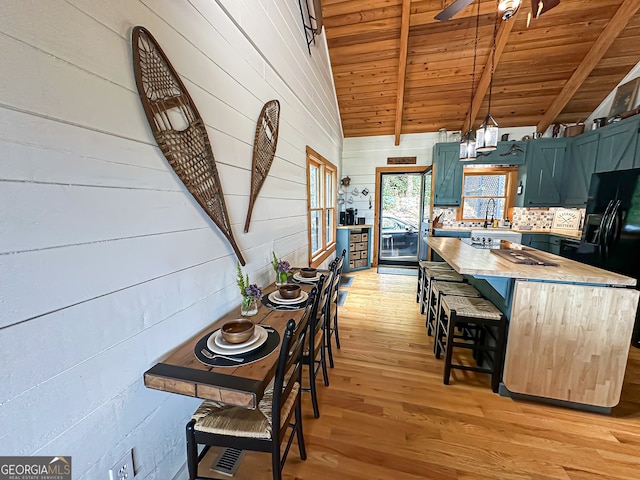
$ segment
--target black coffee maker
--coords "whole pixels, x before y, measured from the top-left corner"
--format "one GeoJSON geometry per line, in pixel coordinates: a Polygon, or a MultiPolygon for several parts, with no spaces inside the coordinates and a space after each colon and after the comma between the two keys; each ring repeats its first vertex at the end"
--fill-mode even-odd
{"type": "Polygon", "coordinates": [[[355,225],[356,223],[357,209],[351,208],[347,208],[345,214],[345,224],[348,225],[355,225]]]}

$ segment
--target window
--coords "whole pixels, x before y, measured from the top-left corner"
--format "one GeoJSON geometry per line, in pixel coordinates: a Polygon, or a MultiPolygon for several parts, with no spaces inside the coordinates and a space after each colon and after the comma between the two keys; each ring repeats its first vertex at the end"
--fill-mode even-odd
{"type": "Polygon", "coordinates": [[[465,167],[463,179],[462,207],[459,211],[459,220],[468,221],[482,221],[486,219],[504,219],[514,202],[514,189],[517,177],[517,168],[511,167],[485,167],[479,168],[465,167]]]}
{"type": "Polygon", "coordinates": [[[337,198],[336,193],[337,170],[334,165],[309,147],[307,147],[308,202],[309,240],[309,262],[311,266],[317,266],[325,260],[335,249],[336,210],[335,203],[337,198]]]}

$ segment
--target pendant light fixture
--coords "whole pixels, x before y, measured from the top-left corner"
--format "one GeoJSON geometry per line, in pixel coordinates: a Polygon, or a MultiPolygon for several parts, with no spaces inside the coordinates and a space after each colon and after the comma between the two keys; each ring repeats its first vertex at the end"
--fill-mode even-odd
{"type": "Polygon", "coordinates": [[[470,99],[469,120],[469,126],[467,131],[463,134],[460,145],[460,150],[459,161],[472,161],[476,159],[476,136],[473,128],[471,115],[473,104],[473,100],[475,93],[475,74],[477,55],[477,50],[479,30],[480,6],[480,1],[477,2],[476,27],[474,49],[474,57],[472,75],[471,95],[470,99]]]}
{"type": "Polygon", "coordinates": [[[499,129],[497,123],[491,114],[492,86],[495,64],[495,58],[497,31],[499,11],[497,11],[494,23],[494,27],[491,63],[488,108],[487,114],[484,119],[477,132],[477,139],[476,152],[490,152],[496,150],[499,136],[499,129]]]}
{"type": "Polygon", "coordinates": [[[508,20],[513,17],[521,6],[521,0],[499,0],[498,11],[504,21],[508,20]]]}

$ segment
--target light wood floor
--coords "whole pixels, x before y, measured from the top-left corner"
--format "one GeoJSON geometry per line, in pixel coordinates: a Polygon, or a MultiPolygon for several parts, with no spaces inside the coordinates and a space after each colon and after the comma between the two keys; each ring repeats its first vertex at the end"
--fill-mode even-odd
{"type": "MultiPolygon", "coordinates": [[[[330,387],[319,386],[321,417],[314,420],[308,394],[304,394],[304,432],[308,456],[306,461],[300,461],[297,449],[293,447],[284,469],[284,478],[304,480],[365,479],[369,480],[450,479],[466,480],[547,479],[578,480],[609,479],[640,479],[640,351],[632,347],[621,403],[610,416],[582,412],[503,398],[491,392],[487,375],[456,371],[449,387],[442,384],[442,360],[436,360],[432,353],[432,339],[427,336],[415,297],[416,277],[378,274],[373,270],[348,274],[356,277],[340,310],[340,331],[342,349],[335,353],[336,367],[330,371],[330,387]]],[[[264,454],[251,454],[245,458],[235,479],[258,480],[271,478],[269,457],[264,454]]]]}

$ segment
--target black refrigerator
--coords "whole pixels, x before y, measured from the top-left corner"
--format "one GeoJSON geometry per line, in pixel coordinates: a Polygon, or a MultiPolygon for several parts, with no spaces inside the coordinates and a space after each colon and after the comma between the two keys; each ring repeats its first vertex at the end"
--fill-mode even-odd
{"type": "MultiPolygon", "coordinates": [[[[604,269],[640,279],[640,168],[592,174],[582,238],[576,259],[604,269]]],[[[633,345],[640,348],[640,315],[637,315],[632,341],[633,345]]]]}

